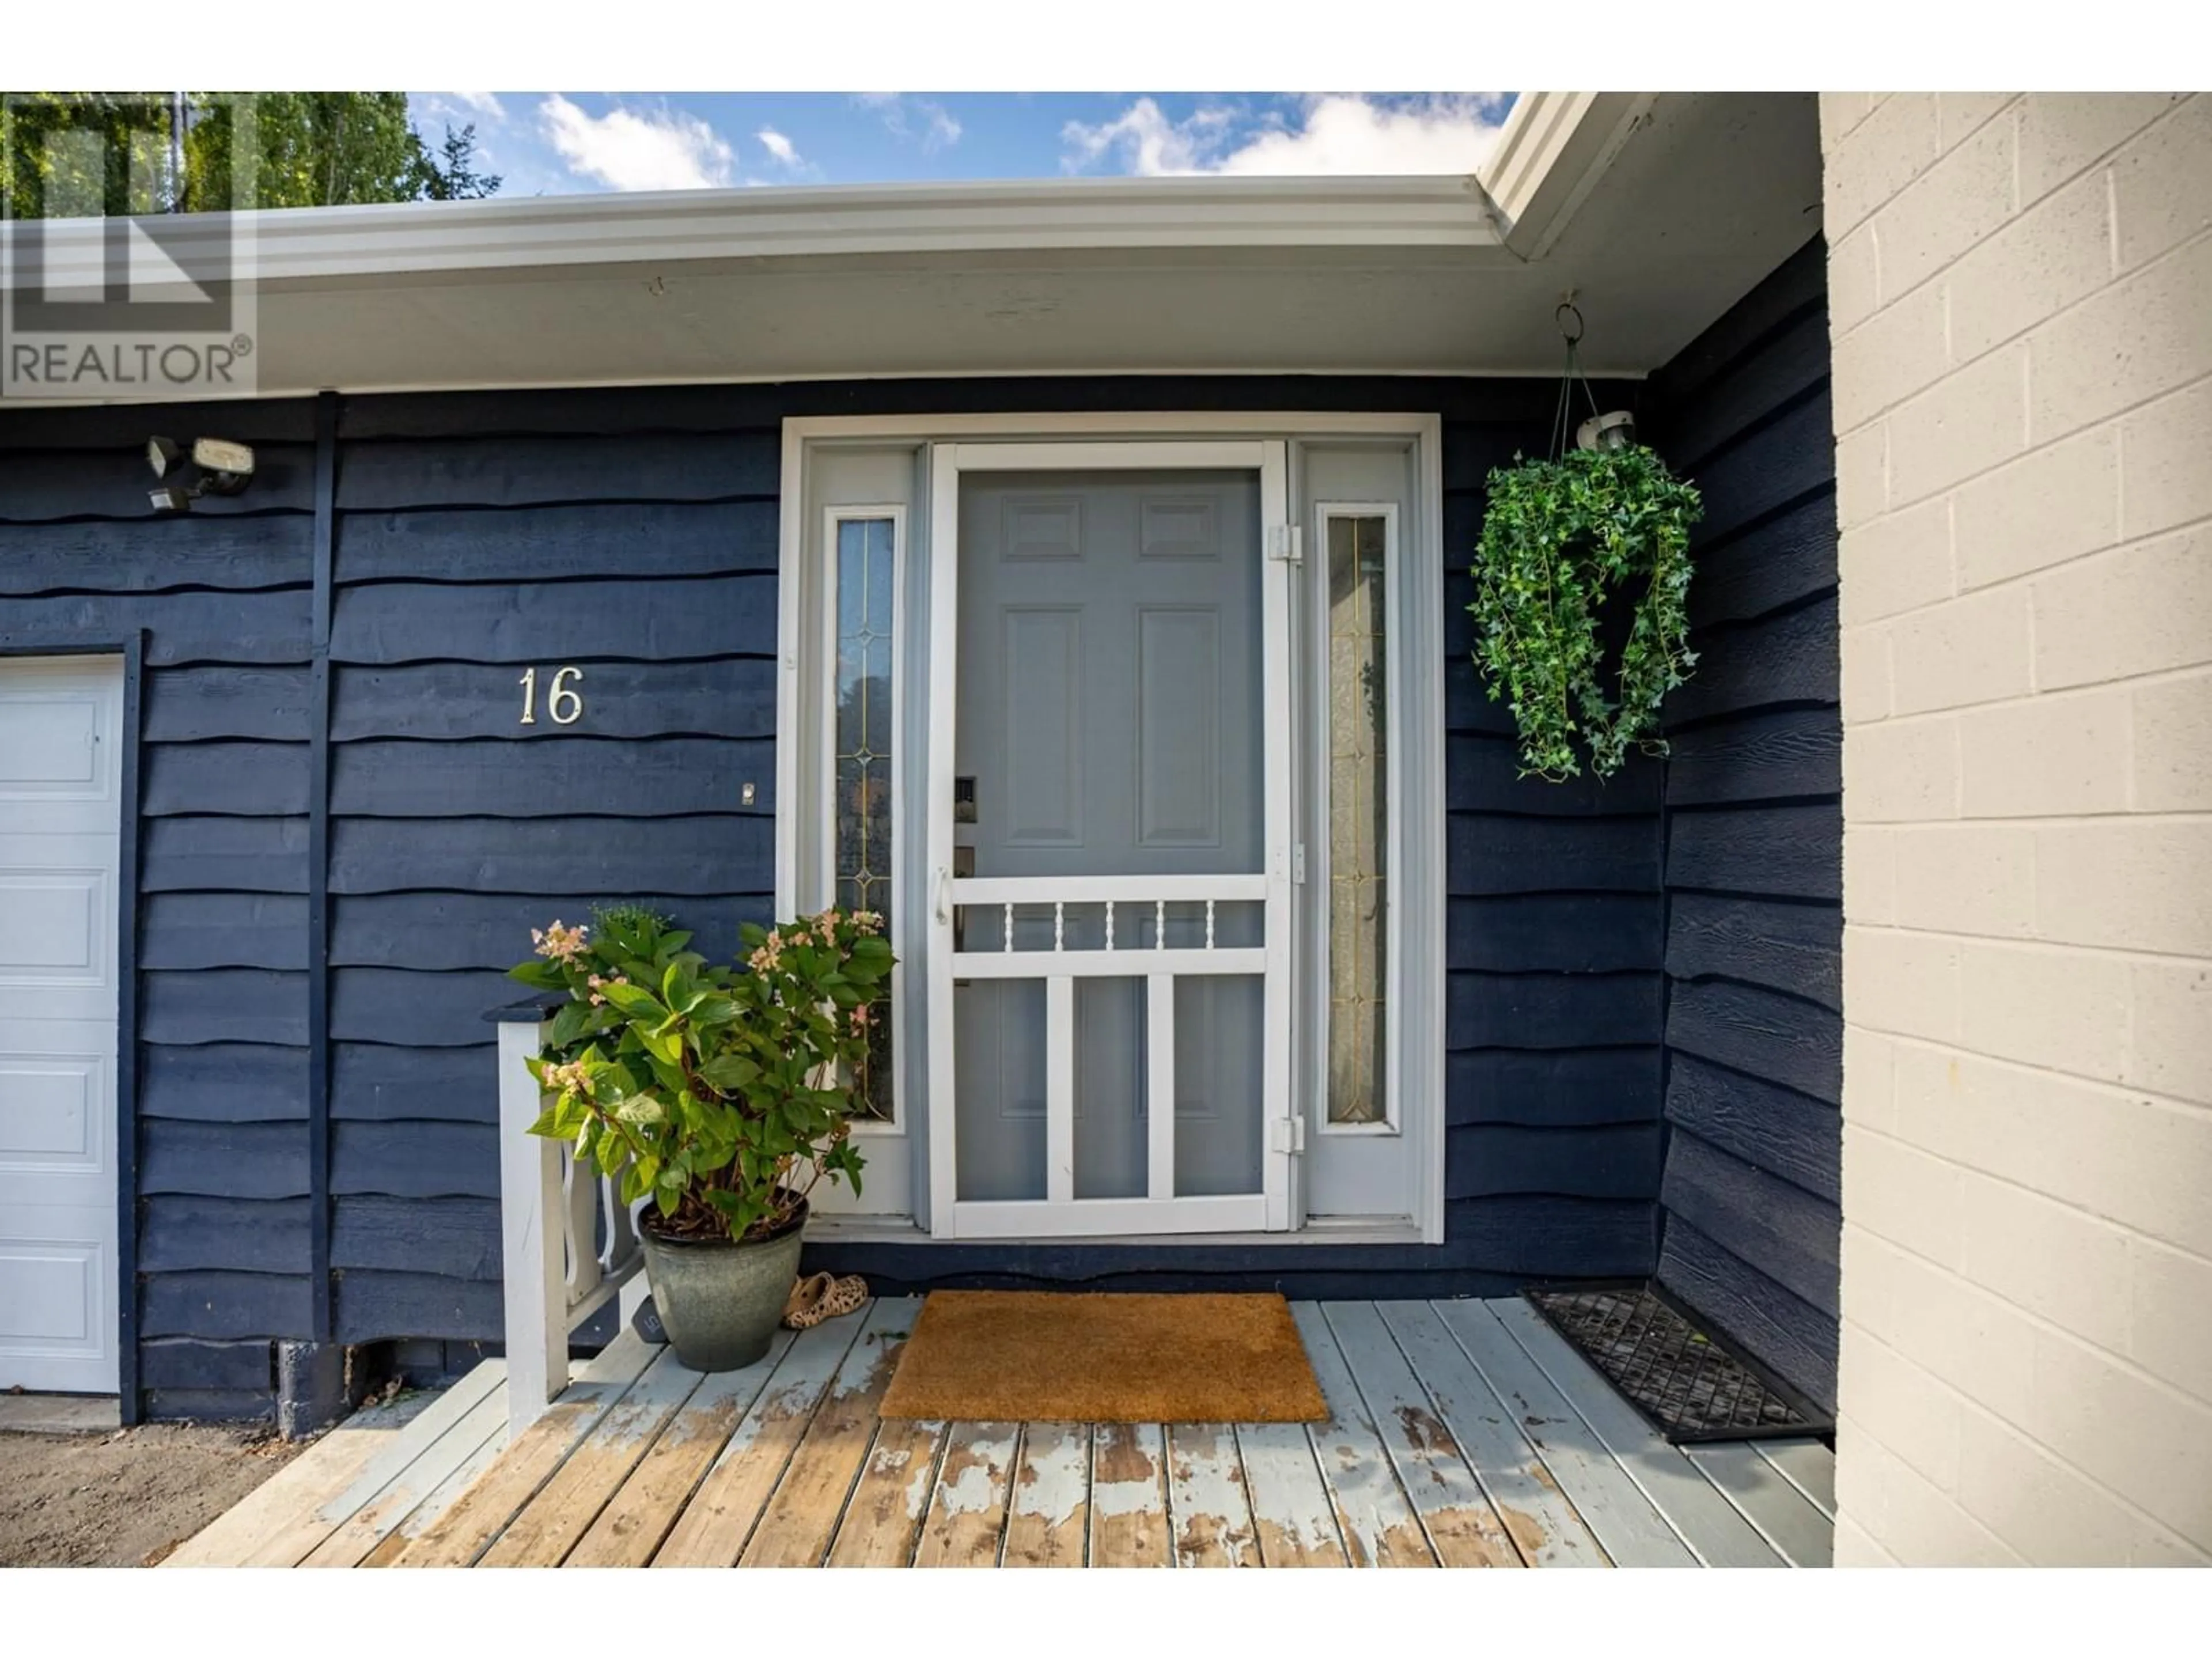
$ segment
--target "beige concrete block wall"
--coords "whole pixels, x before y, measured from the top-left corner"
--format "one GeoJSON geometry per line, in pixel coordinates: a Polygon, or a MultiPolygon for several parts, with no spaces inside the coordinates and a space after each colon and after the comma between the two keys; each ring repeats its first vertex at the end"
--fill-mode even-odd
{"type": "Polygon", "coordinates": [[[2212,1562],[2212,94],[1891,94],[1822,97],[1838,460],[1845,813],[1845,1064],[1838,1562],[2194,1564],[2212,1562]]]}

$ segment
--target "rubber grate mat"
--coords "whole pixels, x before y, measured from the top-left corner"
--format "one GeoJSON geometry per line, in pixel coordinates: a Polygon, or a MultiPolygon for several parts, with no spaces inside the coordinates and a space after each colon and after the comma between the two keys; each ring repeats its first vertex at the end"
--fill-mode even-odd
{"type": "Polygon", "coordinates": [[[1824,1434],[1833,1424],[1794,1389],[1693,1324],[1683,1310],[1645,1283],[1523,1291],[1538,1312],[1674,1443],[1824,1434]]]}

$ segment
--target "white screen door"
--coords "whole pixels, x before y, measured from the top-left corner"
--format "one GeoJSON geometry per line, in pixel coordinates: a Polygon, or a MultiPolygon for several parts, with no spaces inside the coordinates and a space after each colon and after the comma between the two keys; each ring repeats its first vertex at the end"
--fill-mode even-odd
{"type": "Polygon", "coordinates": [[[941,443],[932,451],[927,958],[931,1224],[936,1237],[973,1238],[1286,1230],[1294,1224],[1292,1161],[1300,1137],[1291,1104],[1291,573],[1285,445],[1273,441],[941,443]]]}

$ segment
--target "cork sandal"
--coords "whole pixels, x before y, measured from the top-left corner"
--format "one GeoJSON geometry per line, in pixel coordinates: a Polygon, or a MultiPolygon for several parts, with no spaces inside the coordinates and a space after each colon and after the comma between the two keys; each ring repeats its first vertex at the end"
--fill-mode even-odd
{"type": "Polygon", "coordinates": [[[835,1276],[827,1273],[818,1273],[800,1280],[793,1290],[781,1318],[784,1325],[793,1329],[805,1329],[829,1319],[857,1310],[868,1299],[865,1280],[860,1275],[835,1276]]]}

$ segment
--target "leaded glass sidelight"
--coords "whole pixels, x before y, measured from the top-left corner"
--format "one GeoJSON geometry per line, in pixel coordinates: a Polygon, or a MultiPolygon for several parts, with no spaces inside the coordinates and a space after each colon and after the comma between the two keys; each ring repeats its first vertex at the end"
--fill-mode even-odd
{"type": "Polygon", "coordinates": [[[1327,520],[1327,613],[1328,653],[1328,1023],[1326,1076],[1328,1122],[1337,1125],[1386,1124],[1389,799],[1385,647],[1387,520],[1382,515],[1343,514],[1327,520]]]}
{"type": "MultiPolygon", "coordinates": [[[[834,817],[833,870],[836,902],[842,907],[890,915],[892,862],[891,749],[893,738],[894,521],[887,517],[836,520],[834,615],[836,642],[833,760],[834,817]]],[[[866,1115],[886,1121],[893,1116],[890,1006],[887,997],[872,1010],[870,1055],[860,1084],[866,1115]]]]}

